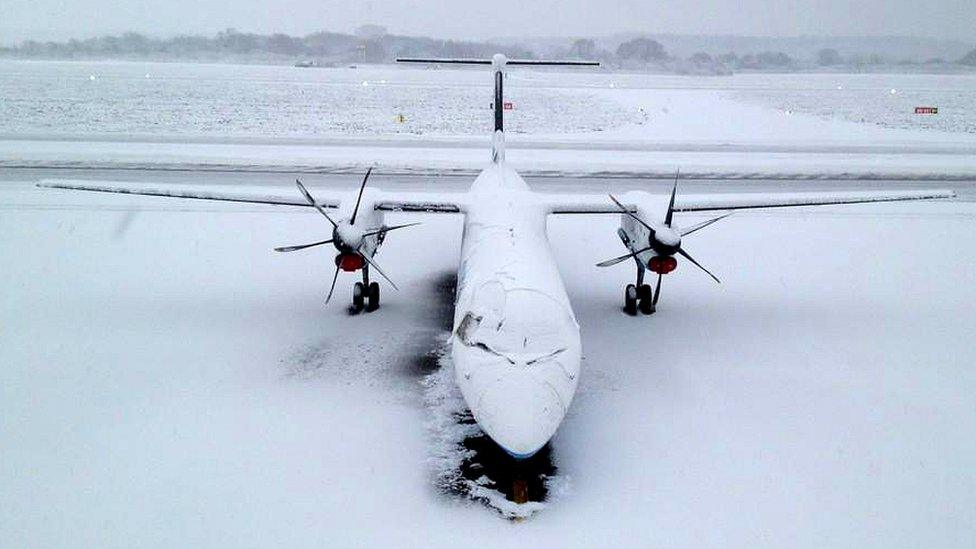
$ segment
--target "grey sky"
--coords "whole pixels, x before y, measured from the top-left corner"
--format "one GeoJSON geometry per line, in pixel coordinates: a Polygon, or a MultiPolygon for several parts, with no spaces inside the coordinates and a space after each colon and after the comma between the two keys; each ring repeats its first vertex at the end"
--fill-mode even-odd
{"type": "Polygon", "coordinates": [[[889,35],[927,36],[973,42],[976,25],[976,0],[769,0],[602,0],[543,0],[534,2],[522,0],[386,0],[0,0],[0,43],[8,44],[30,38],[43,40],[87,37],[130,30],[161,36],[183,33],[210,34],[230,26],[242,31],[304,34],[318,30],[347,32],[368,21],[386,26],[392,33],[456,38],[484,38],[494,36],[597,36],[623,31],[658,33],[760,35],[765,36],[828,35],[866,36],[889,35]]]}

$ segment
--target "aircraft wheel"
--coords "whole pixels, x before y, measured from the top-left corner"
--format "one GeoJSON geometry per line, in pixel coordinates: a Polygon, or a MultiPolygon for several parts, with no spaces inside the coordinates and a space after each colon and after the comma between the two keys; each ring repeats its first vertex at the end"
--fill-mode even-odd
{"type": "Polygon", "coordinates": [[[636,285],[630,284],[625,288],[625,305],[624,309],[627,314],[632,315],[636,315],[637,311],[638,295],[636,285]]]}
{"type": "Polygon", "coordinates": [[[653,293],[650,286],[645,284],[638,289],[638,295],[639,303],[638,307],[641,313],[647,315],[651,314],[655,312],[655,306],[653,300],[653,293]]]}
{"type": "Polygon", "coordinates": [[[353,289],[353,306],[356,311],[362,310],[364,306],[365,294],[365,289],[363,283],[359,282],[356,282],[353,289]]]}
{"type": "Polygon", "coordinates": [[[366,311],[374,311],[379,308],[380,300],[380,290],[377,282],[371,282],[368,288],[366,311]]]}

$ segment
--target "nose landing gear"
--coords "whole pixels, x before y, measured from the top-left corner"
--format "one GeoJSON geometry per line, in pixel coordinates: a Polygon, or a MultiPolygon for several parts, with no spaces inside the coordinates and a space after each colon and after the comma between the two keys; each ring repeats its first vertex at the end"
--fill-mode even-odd
{"type": "Polygon", "coordinates": [[[645,269],[640,260],[635,257],[638,267],[637,280],[637,284],[630,284],[625,287],[625,304],[624,309],[627,314],[634,316],[639,311],[645,315],[653,314],[656,310],[656,306],[654,296],[654,292],[650,286],[643,283],[645,269]]]}
{"type": "Polygon", "coordinates": [[[353,290],[353,302],[352,309],[356,312],[360,312],[364,310],[367,312],[372,312],[378,309],[380,304],[380,289],[377,282],[370,282],[369,277],[369,265],[367,264],[362,267],[363,277],[363,281],[355,283],[353,290]]]}

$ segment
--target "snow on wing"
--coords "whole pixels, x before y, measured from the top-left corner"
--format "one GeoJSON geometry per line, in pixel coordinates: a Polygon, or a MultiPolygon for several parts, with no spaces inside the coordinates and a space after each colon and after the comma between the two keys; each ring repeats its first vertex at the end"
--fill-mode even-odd
{"type": "MultiPolygon", "coordinates": [[[[149,196],[275,205],[310,207],[309,203],[299,194],[290,188],[283,188],[180,184],[163,184],[132,182],[46,179],[38,183],[37,187],[149,196]]],[[[396,192],[378,191],[373,196],[376,210],[437,213],[458,213],[463,211],[464,204],[463,195],[458,193],[396,192]]],[[[343,199],[349,198],[350,192],[337,192],[333,189],[311,189],[316,201],[321,207],[338,208],[343,199]]]]}
{"type": "MultiPolygon", "coordinates": [[[[956,197],[955,192],[950,190],[928,189],[924,190],[896,190],[783,193],[696,194],[682,195],[679,191],[675,203],[675,211],[684,212],[725,211],[729,210],[849,204],[947,198],[956,197]]],[[[600,213],[619,214],[620,210],[614,205],[607,195],[571,194],[541,194],[537,195],[553,214],[596,214],[600,213]]],[[[627,208],[636,211],[638,203],[645,205],[650,201],[659,201],[663,195],[652,194],[641,191],[631,191],[617,196],[627,208]]]]}
{"type": "MultiPolygon", "coordinates": [[[[304,198],[292,189],[272,189],[261,187],[250,188],[238,186],[179,184],[162,184],[134,182],[45,179],[38,183],[38,187],[47,188],[164,197],[246,203],[310,207],[304,198]]],[[[339,200],[317,199],[320,206],[334,208],[339,206],[339,200]]]]}
{"type": "MultiPolygon", "coordinates": [[[[685,212],[866,203],[956,197],[955,192],[950,190],[928,189],[924,190],[894,190],[826,192],[710,194],[687,195],[677,194],[674,211],[685,212]]],[[[308,203],[299,196],[285,189],[247,188],[212,185],[157,184],[128,182],[48,179],[38,183],[38,187],[126,194],[307,207],[308,203]]],[[[466,208],[465,193],[398,192],[378,191],[374,196],[375,208],[379,210],[436,213],[463,213],[466,208]]],[[[536,193],[536,197],[552,214],[584,214],[621,213],[607,195],[536,193]]],[[[619,196],[623,204],[636,211],[638,203],[646,204],[664,196],[638,191],[630,191],[619,196]]],[[[337,193],[333,190],[315,190],[316,201],[323,207],[337,208],[348,193],[337,193]]]]}

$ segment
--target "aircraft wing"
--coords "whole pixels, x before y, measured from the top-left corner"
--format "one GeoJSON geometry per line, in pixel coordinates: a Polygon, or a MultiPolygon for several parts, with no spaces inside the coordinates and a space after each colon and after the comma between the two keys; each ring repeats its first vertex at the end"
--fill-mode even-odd
{"type": "MultiPolygon", "coordinates": [[[[47,179],[37,183],[37,187],[149,196],[245,203],[310,207],[309,203],[297,192],[292,188],[278,190],[271,192],[266,188],[249,189],[245,187],[235,186],[175,184],[158,184],[112,181],[67,180],[47,179]]],[[[322,207],[336,208],[339,204],[338,200],[316,199],[322,207]]]]}
{"type": "Polygon", "coordinates": [[[925,190],[822,192],[780,193],[705,194],[677,196],[675,202],[675,210],[687,212],[789,207],[826,205],[834,205],[915,200],[946,198],[956,197],[954,190],[925,190]]]}
{"type": "MultiPolygon", "coordinates": [[[[956,197],[954,190],[895,190],[785,193],[677,194],[674,210],[680,212],[698,212],[825,205],[834,205],[946,198],[956,197]]],[[[620,209],[614,205],[607,195],[573,194],[540,194],[541,199],[553,214],[575,214],[620,213],[620,209]]],[[[617,197],[626,207],[635,210],[643,192],[626,192],[617,197]]]]}
{"type": "MultiPolygon", "coordinates": [[[[37,187],[48,188],[162,197],[258,204],[311,207],[310,203],[294,188],[285,188],[270,190],[266,187],[257,187],[250,189],[245,186],[231,186],[125,182],[111,181],[68,180],[47,179],[38,183],[37,187]]],[[[460,213],[463,209],[463,195],[457,193],[402,192],[377,191],[373,196],[376,209],[386,211],[426,212],[435,213],[460,213]]],[[[316,203],[324,208],[337,208],[344,199],[355,198],[354,191],[338,192],[330,190],[313,189],[316,203]]]]}
{"type": "Polygon", "coordinates": [[[465,201],[465,193],[444,193],[380,191],[375,202],[375,209],[384,211],[419,212],[432,213],[460,213],[464,211],[465,201]]]}

